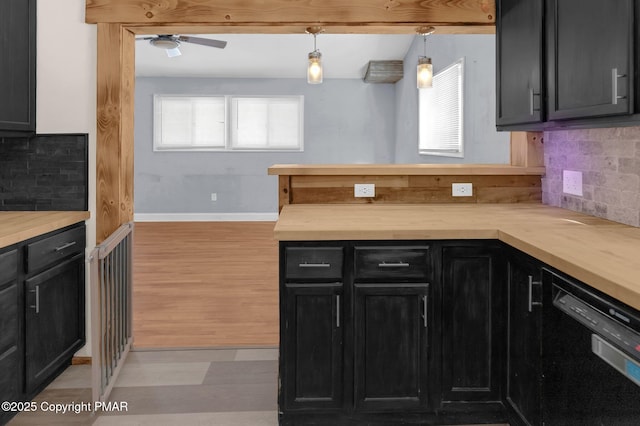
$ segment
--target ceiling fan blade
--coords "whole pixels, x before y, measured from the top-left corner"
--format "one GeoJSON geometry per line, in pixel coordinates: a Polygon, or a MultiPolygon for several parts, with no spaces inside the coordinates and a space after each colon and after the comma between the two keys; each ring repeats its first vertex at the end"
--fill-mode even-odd
{"type": "Polygon", "coordinates": [[[167,56],[171,58],[174,57],[181,56],[182,54],[179,48],[177,47],[170,49],[166,49],[167,56]]]}
{"type": "Polygon", "coordinates": [[[137,36],[136,41],[141,40],[151,40],[157,38],[154,36],[150,37],[138,37],[137,36]]]}
{"type": "Polygon", "coordinates": [[[186,42],[196,44],[219,48],[223,49],[227,45],[226,41],[217,40],[209,39],[198,37],[182,36],[178,36],[178,40],[182,42],[186,42]]]}

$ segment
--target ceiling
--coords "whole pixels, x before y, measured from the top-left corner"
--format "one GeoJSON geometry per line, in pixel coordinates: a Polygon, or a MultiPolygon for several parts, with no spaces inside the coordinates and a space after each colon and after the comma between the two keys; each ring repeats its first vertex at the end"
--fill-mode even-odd
{"type": "MultiPolygon", "coordinates": [[[[306,78],[307,54],[313,50],[313,36],[306,34],[231,34],[203,35],[199,34],[193,36],[228,41],[226,48],[222,49],[186,43],[180,44],[181,56],[169,58],[163,49],[151,46],[148,41],[136,40],[136,76],[144,76],[236,78],[306,78]]],[[[317,46],[323,56],[324,78],[363,78],[369,60],[403,60],[415,36],[411,34],[398,35],[394,34],[376,35],[368,34],[318,34],[317,39],[317,46]]]]}

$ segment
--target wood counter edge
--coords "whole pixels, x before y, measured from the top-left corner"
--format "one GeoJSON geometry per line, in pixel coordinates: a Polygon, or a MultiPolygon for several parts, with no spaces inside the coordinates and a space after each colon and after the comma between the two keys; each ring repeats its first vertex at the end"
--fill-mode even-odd
{"type": "Polygon", "coordinates": [[[0,233],[0,249],[4,248],[23,241],[81,222],[88,220],[90,217],[90,212],[86,211],[59,211],[54,212],[0,212],[0,222],[5,213],[9,213],[17,223],[14,227],[15,231],[8,231],[0,233]]]}
{"type": "Polygon", "coordinates": [[[497,164],[345,164],[323,165],[283,164],[276,164],[268,168],[268,175],[541,175],[545,174],[545,167],[526,167],[497,164]]]}

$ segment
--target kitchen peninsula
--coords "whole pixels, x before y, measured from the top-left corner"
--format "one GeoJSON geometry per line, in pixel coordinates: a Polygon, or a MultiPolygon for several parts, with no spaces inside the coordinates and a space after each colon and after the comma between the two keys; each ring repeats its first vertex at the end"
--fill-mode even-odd
{"type": "Polygon", "coordinates": [[[640,266],[640,229],[542,204],[535,192],[544,169],[469,165],[291,166],[272,166],[269,174],[280,174],[280,216],[274,232],[280,243],[280,298],[281,314],[280,391],[279,400],[281,424],[317,424],[328,421],[338,424],[459,424],[531,420],[540,416],[541,317],[552,306],[551,284],[539,277],[553,274],[585,284],[596,293],[623,303],[632,311],[640,310],[640,266]],[[473,182],[474,197],[463,200],[451,198],[451,183],[473,182]],[[353,198],[354,183],[376,183],[375,197],[362,199],[353,198]],[[535,364],[523,364],[515,343],[530,345],[535,364]],[[430,190],[410,188],[417,182],[433,186],[430,190]]]}

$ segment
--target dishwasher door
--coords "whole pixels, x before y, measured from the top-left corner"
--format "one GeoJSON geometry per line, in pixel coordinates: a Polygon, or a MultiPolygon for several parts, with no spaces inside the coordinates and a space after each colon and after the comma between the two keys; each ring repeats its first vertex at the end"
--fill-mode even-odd
{"type": "Polygon", "coordinates": [[[616,330],[635,331],[617,320],[615,314],[628,313],[631,317],[639,313],[584,285],[549,271],[544,271],[543,278],[549,303],[545,304],[543,318],[543,388],[542,417],[544,425],[557,426],[640,426],[640,384],[636,367],[640,365],[635,358],[624,351],[614,335],[616,330]],[[571,305],[575,300],[586,305],[571,305]],[[608,332],[596,333],[604,329],[608,332]],[[610,307],[604,312],[605,306],[610,307]]]}

